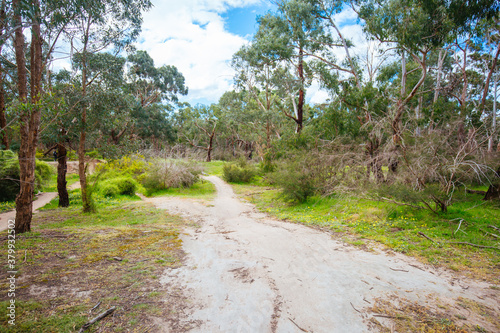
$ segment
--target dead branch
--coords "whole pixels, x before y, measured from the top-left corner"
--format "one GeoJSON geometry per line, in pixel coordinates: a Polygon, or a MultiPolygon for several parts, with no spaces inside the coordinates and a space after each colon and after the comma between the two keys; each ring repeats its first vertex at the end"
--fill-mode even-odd
{"type": "Polygon", "coordinates": [[[423,233],[424,232],[419,231],[418,234],[429,240],[434,243],[438,243],[432,239],[423,233]]]}
{"type": "Polygon", "coordinates": [[[492,225],[487,226],[491,228],[492,228],[498,231],[500,231],[500,228],[497,227],[492,225]]]}
{"type": "Polygon", "coordinates": [[[491,249],[500,250],[500,248],[492,246],[487,246],[479,245],[467,242],[447,242],[450,244],[460,244],[467,245],[475,247],[482,248],[491,249]]]}
{"type": "Polygon", "coordinates": [[[410,204],[406,203],[399,202],[392,199],[387,198],[385,197],[381,197],[381,199],[382,199],[389,202],[402,206],[407,206],[418,209],[423,209],[423,207],[410,204]]]}
{"type": "Polygon", "coordinates": [[[112,313],[116,310],[116,307],[114,306],[112,307],[91,320],[82,326],[82,327],[79,332],[80,333],[84,332],[86,330],[93,324],[100,320],[101,320],[112,313]]]}

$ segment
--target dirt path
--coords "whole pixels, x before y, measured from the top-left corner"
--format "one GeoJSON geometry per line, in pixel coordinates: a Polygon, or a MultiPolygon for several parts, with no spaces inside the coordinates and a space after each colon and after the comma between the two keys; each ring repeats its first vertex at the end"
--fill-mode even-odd
{"type": "MultiPolygon", "coordinates": [[[[275,221],[256,211],[252,205],[242,203],[236,198],[230,186],[217,177],[211,176],[205,178],[216,185],[218,195],[212,205],[207,206],[191,200],[172,198],[157,198],[147,199],[159,207],[184,216],[196,222],[200,227],[183,236],[184,248],[188,254],[186,265],[181,268],[167,271],[161,279],[163,283],[179,285],[193,301],[185,319],[197,323],[191,332],[365,332],[374,330],[369,321],[371,315],[366,309],[372,306],[378,297],[388,298],[393,295],[433,308],[437,302],[450,304],[459,318],[472,320],[474,316],[470,310],[454,306],[453,301],[462,296],[488,306],[496,314],[500,313],[499,291],[486,284],[457,278],[445,271],[428,268],[415,260],[404,255],[366,252],[333,239],[330,234],[300,225],[275,221]]],[[[491,324],[480,322],[483,327],[496,330],[491,324]]]]}
{"type": "MultiPolygon", "coordinates": [[[[47,204],[52,200],[57,197],[58,193],[56,192],[44,192],[36,196],[38,197],[33,202],[33,212],[35,213],[40,208],[41,208],[47,204]]],[[[16,211],[12,210],[4,213],[0,213],[0,231],[6,230],[8,227],[8,220],[15,220],[16,211]]],[[[68,187],[68,190],[72,190],[80,187],[80,183],[76,182],[68,187]]]]}

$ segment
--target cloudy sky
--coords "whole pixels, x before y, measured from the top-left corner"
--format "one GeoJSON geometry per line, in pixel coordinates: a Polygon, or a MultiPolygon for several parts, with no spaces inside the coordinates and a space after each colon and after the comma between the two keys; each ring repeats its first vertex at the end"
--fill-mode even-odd
{"type": "MultiPolygon", "coordinates": [[[[144,14],[144,22],[141,36],[135,46],[139,49],[146,50],[154,60],[156,66],[167,65],[175,65],[185,77],[189,90],[189,95],[180,99],[193,105],[198,103],[205,104],[216,103],[224,92],[232,89],[232,80],[234,73],[230,66],[231,57],[241,46],[250,41],[257,28],[256,17],[275,9],[269,0],[153,0],[154,7],[148,12],[144,14]]],[[[355,45],[362,48],[360,42],[366,43],[361,33],[361,27],[355,23],[355,14],[351,11],[347,10],[337,16],[336,20],[345,34],[354,40],[355,45]]],[[[314,87],[308,92],[309,102],[323,102],[327,97],[326,93],[314,87]]]]}

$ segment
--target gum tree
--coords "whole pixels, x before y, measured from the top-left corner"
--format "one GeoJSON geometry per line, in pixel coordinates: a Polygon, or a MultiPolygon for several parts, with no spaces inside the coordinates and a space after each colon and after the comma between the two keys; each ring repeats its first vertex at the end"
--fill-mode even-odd
{"type": "Polygon", "coordinates": [[[71,44],[72,53],[79,53],[80,57],[77,70],[80,78],[80,92],[82,101],[80,105],[80,134],[78,151],[79,165],[79,173],[82,196],[83,209],[86,213],[93,210],[88,190],[85,168],[85,154],[87,135],[87,119],[91,101],[88,94],[90,86],[104,73],[103,71],[89,72],[91,55],[101,52],[120,52],[138,37],[142,22],[142,12],[151,8],[152,4],[149,0],[120,0],[116,1],[104,0],[82,0],[77,2],[76,15],[72,23],[71,29],[68,29],[67,37],[71,44]]]}

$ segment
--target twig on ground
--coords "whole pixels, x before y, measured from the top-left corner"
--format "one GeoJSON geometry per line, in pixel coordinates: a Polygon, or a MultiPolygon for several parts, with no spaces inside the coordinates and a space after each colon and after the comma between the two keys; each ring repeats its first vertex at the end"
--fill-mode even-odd
{"type": "Polygon", "coordinates": [[[410,266],[414,267],[423,271],[426,271],[420,267],[416,265],[410,264],[410,266]]]}
{"type": "Polygon", "coordinates": [[[360,311],[356,309],[352,303],[351,301],[350,303],[353,309],[359,313],[362,313],[360,311]]]}
{"type": "Polygon", "coordinates": [[[389,267],[391,270],[396,271],[409,272],[408,270],[400,269],[396,269],[389,267]]]}
{"type": "Polygon", "coordinates": [[[298,328],[302,331],[304,332],[308,332],[308,331],[299,326],[292,318],[288,317],[289,320],[298,328]]]}
{"type": "Polygon", "coordinates": [[[100,300],[92,309],[90,309],[89,313],[90,313],[98,307],[100,306],[101,302],[100,300]]]}
{"type": "Polygon", "coordinates": [[[487,226],[491,228],[492,228],[498,231],[500,231],[500,228],[497,227],[492,225],[487,226]]]}
{"type": "Polygon", "coordinates": [[[25,250],[24,258],[24,262],[26,262],[27,258],[27,250],[25,250]]]}
{"type": "Polygon", "coordinates": [[[101,320],[112,313],[117,309],[114,306],[112,307],[91,320],[82,326],[82,327],[79,332],[80,333],[84,332],[86,330],[93,324],[100,320],[101,320]]]}

